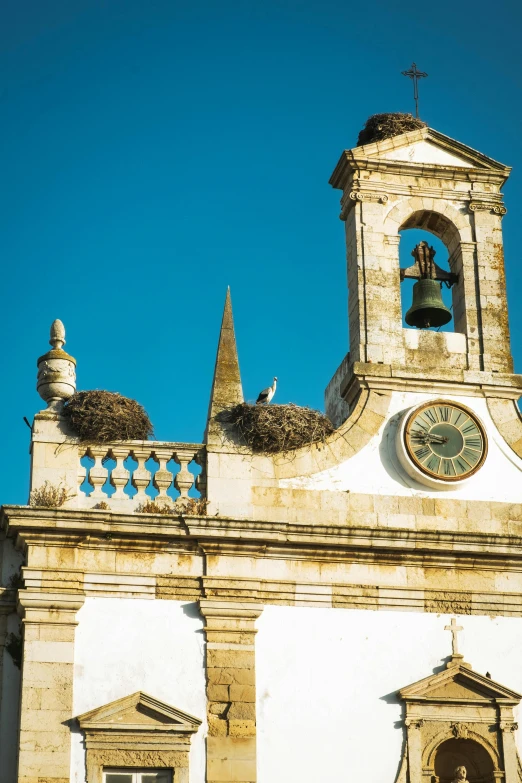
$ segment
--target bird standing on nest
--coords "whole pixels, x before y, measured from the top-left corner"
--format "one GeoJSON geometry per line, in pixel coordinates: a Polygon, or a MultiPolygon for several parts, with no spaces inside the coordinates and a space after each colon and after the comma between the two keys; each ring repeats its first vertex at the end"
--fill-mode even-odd
{"type": "Polygon", "coordinates": [[[268,404],[272,399],[275,393],[277,384],[277,377],[274,377],[272,386],[268,387],[261,391],[256,401],[256,404],[268,404]]]}

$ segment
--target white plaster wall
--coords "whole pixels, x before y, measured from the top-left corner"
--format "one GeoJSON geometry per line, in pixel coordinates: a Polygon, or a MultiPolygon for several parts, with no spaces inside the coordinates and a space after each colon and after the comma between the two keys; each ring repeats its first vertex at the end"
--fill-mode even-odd
{"type": "MultiPolygon", "coordinates": [[[[15,666],[9,653],[4,648],[3,657],[0,714],[0,783],[15,783],[17,762],[20,686],[20,670],[15,666]]],[[[20,636],[20,622],[17,614],[12,614],[7,619],[7,633],[13,633],[20,636]]]]}
{"type": "MultiPolygon", "coordinates": [[[[73,715],[77,715],[140,690],[145,692],[202,720],[203,724],[192,740],[190,759],[190,783],[205,783],[205,761],[206,711],[203,622],[195,603],[165,600],[107,598],[87,598],[78,615],[79,624],[76,631],[74,674],[74,696],[73,715]]],[[[75,732],[72,738],[71,783],[85,783],[85,758],[81,733],[75,732]]]]}
{"type": "MultiPolygon", "coordinates": [[[[257,622],[258,630],[256,641],[258,747],[258,783],[303,783],[361,781],[368,783],[394,783],[402,753],[403,733],[400,704],[394,695],[399,689],[432,674],[434,669],[443,665],[451,650],[451,635],[443,629],[449,621],[449,616],[419,613],[282,607],[268,606],[257,622]]],[[[460,647],[467,661],[480,673],[490,672],[493,679],[520,693],[522,689],[522,668],[519,663],[522,643],[522,619],[466,616],[457,618],[464,629],[460,634],[460,647]]],[[[516,740],[521,753],[522,745],[519,729],[516,740]]]]}
{"type": "Polygon", "coordinates": [[[387,420],[379,431],[364,448],[353,457],[331,469],[306,477],[281,480],[279,486],[323,490],[353,491],[364,494],[407,495],[507,502],[522,502],[522,462],[503,439],[492,420],[485,399],[464,396],[401,392],[393,392],[387,420]],[[431,489],[418,483],[408,476],[400,464],[396,453],[395,438],[399,422],[403,414],[411,408],[430,400],[443,398],[462,404],[476,413],[485,427],[488,437],[488,456],[482,468],[473,476],[457,488],[446,490],[431,489]]]}

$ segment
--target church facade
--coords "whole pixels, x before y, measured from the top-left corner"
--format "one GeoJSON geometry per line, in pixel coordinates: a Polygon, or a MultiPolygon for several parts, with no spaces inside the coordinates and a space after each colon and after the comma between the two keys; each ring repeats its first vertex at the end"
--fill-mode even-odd
{"type": "Polygon", "coordinates": [[[510,169],[428,127],[344,151],[329,182],[340,190],[348,263],[350,349],[327,386],[324,405],[335,429],[323,442],[276,454],[253,453],[219,418],[220,412],[243,401],[230,295],[225,304],[204,443],[149,442],[79,443],[62,413],[62,404],[75,390],[75,360],[65,352],[62,324],[52,325],[52,350],[40,358],[38,388],[48,406],[34,417],[31,450],[31,491],[59,485],[67,488],[67,499],[60,506],[3,506],[0,611],[0,781],[4,783],[303,783],[363,780],[373,783],[522,783],[522,736],[517,723],[522,690],[522,421],[517,402],[522,393],[522,377],[514,374],[510,347],[503,259],[502,218],[506,211],[501,190],[510,169]],[[399,268],[399,237],[410,228],[436,235],[448,249],[448,270],[437,265],[428,242],[418,243],[409,268],[399,268]],[[401,284],[416,279],[410,327],[402,327],[401,284]],[[432,328],[449,317],[439,293],[442,283],[452,289],[451,332],[432,328]],[[152,485],[168,514],[142,513],[152,485]]]}

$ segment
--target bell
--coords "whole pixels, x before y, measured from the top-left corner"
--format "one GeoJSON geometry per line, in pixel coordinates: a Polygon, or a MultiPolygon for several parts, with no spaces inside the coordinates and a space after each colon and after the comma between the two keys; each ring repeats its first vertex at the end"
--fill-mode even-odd
{"type": "Polygon", "coordinates": [[[420,329],[434,327],[439,327],[448,323],[452,318],[450,310],[443,303],[440,284],[436,280],[429,278],[425,278],[417,281],[413,288],[413,301],[412,305],[405,315],[405,321],[409,326],[413,326],[420,329]]]}

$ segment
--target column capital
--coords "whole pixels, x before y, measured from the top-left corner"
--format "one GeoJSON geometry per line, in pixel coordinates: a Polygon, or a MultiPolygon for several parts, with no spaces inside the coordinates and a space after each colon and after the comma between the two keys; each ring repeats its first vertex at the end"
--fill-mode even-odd
{"type": "Polygon", "coordinates": [[[255,621],[262,613],[264,606],[249,602],[244,602],[204,599],[200,599],[199,602],[200,611],[207,621],[213,618],[219,618],[223,620],[230,618],[231,620],[238,619],[255,621]]]}
{"type": "Polygon", "coordinates": [[[83,605],[86,597],[80,594],[51,593],[34,590],[20,590],[18,594],[17,611],[24,624],[32,623],[50,625],[77,625],[76,614],[83,605]]]}

